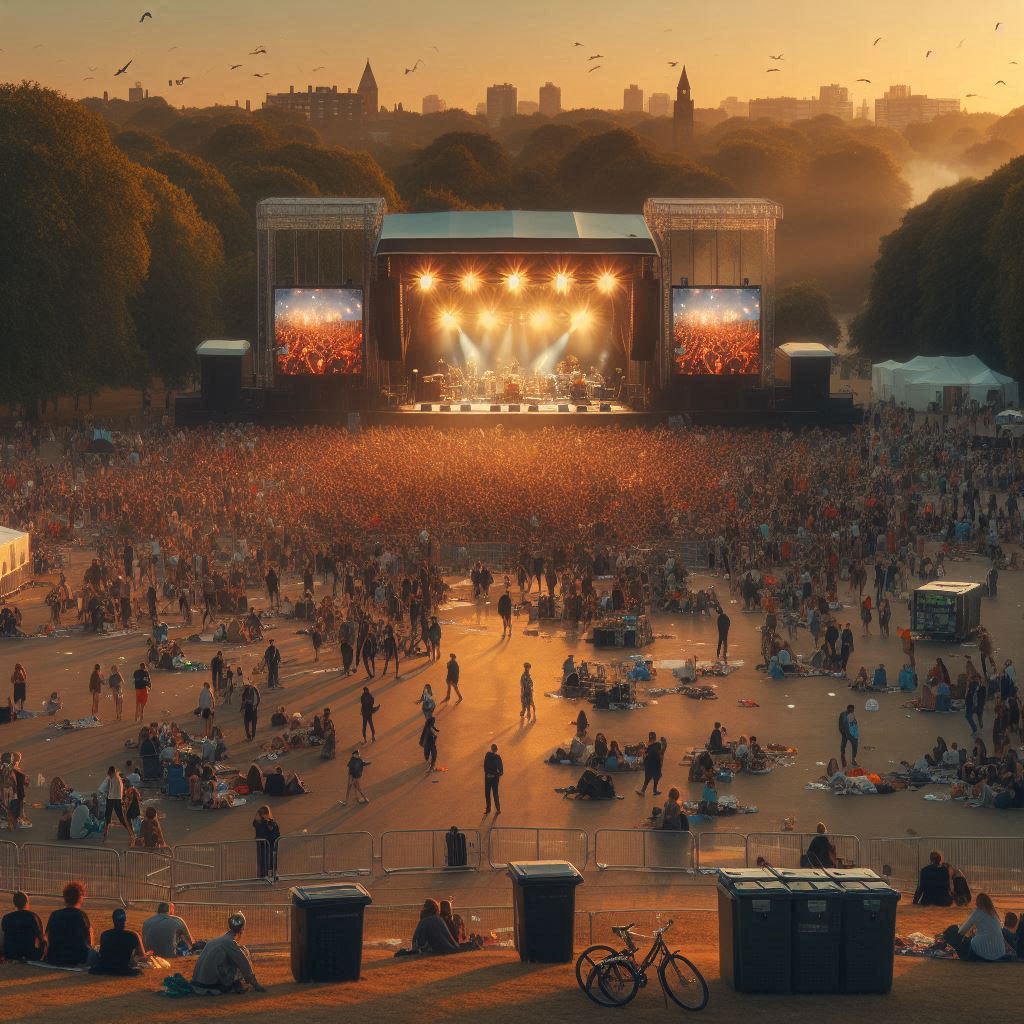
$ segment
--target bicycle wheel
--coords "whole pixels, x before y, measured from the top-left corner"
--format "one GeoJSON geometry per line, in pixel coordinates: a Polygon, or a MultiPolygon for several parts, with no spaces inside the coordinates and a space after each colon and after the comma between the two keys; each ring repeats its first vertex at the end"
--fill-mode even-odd
{"type": "Polygon", "coordinates": [[[607,1007],[619,1007],[627,1005],[636,995],[639,988],[639,978],[636,968],[630,960],[624,957],[614,957],[600,962],[593,968],[588,978],[585,990],[588,996],[599,1005],[607,1007]]]}
{"type": "Polygon", "coordinates": [[[575,968],[577,982],[582,991],[586,991],[586,983],[594,966],[599,962],[609,957],[618,954],[616,950],[607,945],[597,944],[586,948],[577,959],[575,968]]]}
{"type": "Polygon", "coordinates": [[[695,965],[679,953],[675,952],[664,957],[658,969],[659,978],[666,994],[681,1008],[691,1011],[699,1011],[705,1008],[709,999],[709,991],[705,980],[695,965]]]}

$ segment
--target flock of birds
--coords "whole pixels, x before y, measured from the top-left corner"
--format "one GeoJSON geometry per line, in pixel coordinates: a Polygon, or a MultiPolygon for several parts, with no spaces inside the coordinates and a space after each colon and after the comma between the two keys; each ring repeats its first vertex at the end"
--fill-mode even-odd
{"type": "MultiPolygon", "coordinates": [[[[585,63],[588,74],[601,70],[605,65],[596,62],[606,59],[603,53],[595,53],[588,56],[585,63]]],[[[765,70],[766,74],[781,73],[784,69],[780,66],[785,59],[785,53],[767,55],[773,65],[765,70]]],[[[185,73],[179,77],[168,79],[168,88],[181,87],[193,77],[185,73]]],[[[412,65],[404,68],[404,75],[408,76],[417,72],[426,62],[419,56],[412,65]]],[[[112,74],[115,78],[126,74],[135,61],[132,57],[112,74]]],[[[266,57],[269,51],[261,45],[248,52],[247,57],[266,57]]],[[[140,24],[153,20],[152,12],[147,10],[142,12],[138,20],[140,24]]],[[[230,72],[242,71],[246,66],[243,61],[229,65],[230,72]]],[[[923,57],[927,61],[938,55],[938,51],[929,48],[923,57]]],[[[269,71],[252,71],[251,76],[260,79],[267,77],[269,71]]],[[[879,36],[872,41],[872,48],[876,48],[883,42],[885,37],[879,36]]],[[[857,83],[872,84],[872,79],[865,77],[856,78],[857,83]]],[[[999,33],[1005,23],[996,21],[993,32],[999,33]]],[[[1000,78],[995,81],[994,86],[1007,86],[1007,80],[1000,78]]],[[[680,62],[676,60],[666,61],[670,68],[676,68],[680,62]]],[[[573,48],[585,48],[585,43],[574,40],[573,48]]],[[[324,64],[311,69],[311,74],[325,69],[324,64]]],[[[956,46],[956,50],[962,48],[967,39],[961,39],[956,46]]],[[[82,81],[95,81],[95,76],[91,74],[82,81]]],[[[965,98],[975,98],[978,93],[968,93],[965,98]]],[[[1018,65],[1019,61],[1011,60],[1009,65],[1018,65]]],[[[88,67],[89,72],[95,72],[97,67],[88,67]]],[[[436,45],[432,49],[436,54],[440,52],[436,45]]],[[[168,52],[176,50],[177,46],[171,46],[168,52]]]]}

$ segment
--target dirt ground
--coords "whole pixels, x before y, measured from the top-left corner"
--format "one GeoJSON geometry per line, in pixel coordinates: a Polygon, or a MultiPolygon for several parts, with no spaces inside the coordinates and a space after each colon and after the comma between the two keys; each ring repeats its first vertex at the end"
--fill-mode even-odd
{"type": "MultiPolygon", "coordinates": [[[[103,979],[18,965],[0,966],[0,1023],[17,1024],[73,1018],[78,1024],[104,1024],[110,1020],[144,1019],[154,1024],[192,1018],[199,1012],[204,1020],[274,1022],[298,1010],[305,1021],[334,1022],[348,1010],[364,1024],[382,1024],[411,1019],[424,1022],[485,1019],[491,1024],[518,1024],[535,1014],[549,1022],[612,1019],[613,1010],[598,1010],[576,986],[572,965],[522,965],[514,953],[487,951],[413,961],[395,960],[389,952],[368,949],[364,954],[361,980],[352,984],[295,984],[286,956],[269,954],[256,957],[257,976],[269,990],[266,994],[172,1001],[155,995],[166,971],[152,971],[137,979],[103,979]]],[[[928,1024],[947,1019],[951,994],[970,988],[973,1017],[984,1020],[1008,1019],[1009,1007],[1017,1004],[1021,964],[987,965],[897,957],[893,990],[888,996],[761,996],[736,994],[720,977],[717,936],[713,919],[703,931],[676,942],[706,975],[712,995],[701,1021],[732,1021],[752,1015],[764,1024],[789,1024],[795,1013],[806,1013],[806,1019],[825,1020],[848,1011],[881,1024],[928,1024]]],[[[666,1007],[655,975],[624,1013],[632,1021],[662,1021],[684,1011],[666,1007]]]]}
{"type": "MultiPolygon", "coordinates": [[[[273,733],[268,720],[276,702],[307,715],[330,705],[338,725],[338,759],[324,763],[316,748],[289,753],[279,763],[303,776],[312,793],[270,801],[284,834],[366,830],[376,835],[394,829],[530,825],[586,829],[635,827],[655,802],[634,795],[640,778],[631,772],[614,776],[620,800],[593,803],[565,800],[555,789],[575,782],[579,769],[543,763],[554,747],[568,742],[579,705],[544,694],[556,690],[564,655],[607,662],[623,655],[602,651],[552,625],[535,637],[524,635],[525,619],[515,620],[513,639],[502,642],[494,592],[489,601],[473,602],[466,581],[456,580],[454,604],[442,612],[442,659],[402,661],[401,674],[368,680],[362,673],[342,678],[336,649],[326,648],[315,665],[309,638],[296,633],[302,624],[273,621],[268,632],[282,648],[284,690],[265,694],[256,744],[245,743],[237,704],[219,708],[217,718],[229,741],[229,762],[244,769],[273,733]],[[446,770],[427,776],[417,742],[423,719],[417,701],[425,681],[444,697],[444,663],[453,651],[462,665],[463,704],[439,704],[439,764],[446,770]],[[359,742],[358,696],[368,681],[379,705],[377,742],[365,747],[367,805],[340,806],[348,752],[359,742]],[[491,742],[497,742],[505,763],[501,817],[483,818],[482,757],[491,742]],[[519,715],[518,676],[528,659],[535,679],[538,720],[526,726],[519,715]]],[[[942,734],[949,741],[969,742],[969,729],[962,715],[923,714],[902,708],[903,695],[882,694],[879,713],[864,712],[864,695],[852,695],[842,680],[823,678],[774,682],[753,668],[758,658],[760,617],[731,602],[723,579],[698,576],[694,582],[717,587],[733,620],[729,654],[739,670],[716,682],[720,700],[700,703],[678,695],[663,696],[634,711],[597,711],[586,705],[592,728],[624,743],[643,739],[650,728],[669,740],[663,786],[678,785],[687,799],[700,797],[679,762],[687,748],[704,744],[715,720],[725,722],[731,735],[745,733],[798,747],[796,762],[765,777],[742,776],[721,788],[760,810],[698,826],[733,832],[777,832],[784,817],[795,816],[797,831],[811,831],[820,819],[834,832],[868,836],[1017,835],[1021,819],[1012,812],[970,809],[961,803],[924,801],[927,790],[845,799],[803,788],[822,774],[824,762],[838,753],[837,716],[849,699],[858,706],[864,766],[884,773],[902,759],[914,760],[942,734]],[[740,698],[756,699],[758,708],[737,707],[740,698]]],[[[47,796],[37,780],[58,774],[79,791],[95,790],[108,764],[122,764],[134,754],[123,745],[137,735],[129,689],[124,722],[113,722],[113,705],[105,693],[100,710],[103,727],[72,732],[53,731],[42,717],[0,728],[0,749],[22,751],[30,780],[29,805],[35,828],[1,836],[21,842],[54,841],[57,814],[37,807],[47,796]]],[[[93,665],[120,664],[127,678],[144,654],[146,633],[95,637],[76,628],[66,636],[0,641],[0,677],[7,679],[17,660],[28,670],[28,708],[39,709],[52,689],[62,693],[65,716],[74,719],[89,713],[87,682],[93,665]]],[[[157,803],[170,844],[251,838],[251,807],[200,813],[163,797],[157,803]]],[[[656,661],[714,655],[715,627],[711,618],[659,614],[653,629],[664,637],[643,650],[656,661]]],[[[155,673],[146,719],[172,719],[194,728],[198,692],[207,673],[155,673]]],[[[983,620],[994,636],[999,660],[1018,655],[1024,576],[1004,572],[998,599],[984,601],[983,620]]],[[[907,608],[894,608],[891,639],[861,639],[854,607],[839,613],[853,620],[857,639],[851,669],[885,662],[893,681],[903,660],[896,629],[907,622],[907,608]]],[[[918,668],[924,671],[939,654],[955,673],[976,649],[919,643],[918,668]]],[[[29,632],[45,620],[44,586],[18,596],[29,632]]],[[[188,657],[208,663],[217,649],[212,643],[190,643],[176,613],[168,618],[188,657]]],[[[225,647],[225,656],[249,670],[261,658],[262,646],[225,647]]],[[[981,580],[986,568],[983,558],[953,563],[952,577],[981,580]]],[[[77,579],[87,562],[87,552],[78,550],[68,575],[77,579]]],[[[110,842],[119,849],[127,844],[124,832],[112,831],[110,842]]],[[[796,644],[809,653],[811,638],[801,629],[796,644]]],[[[657,684],[673,686],[669,671],[662,670],[657,684]]],[[[285,594],[298,586],[286,579],[285,594]]]]}

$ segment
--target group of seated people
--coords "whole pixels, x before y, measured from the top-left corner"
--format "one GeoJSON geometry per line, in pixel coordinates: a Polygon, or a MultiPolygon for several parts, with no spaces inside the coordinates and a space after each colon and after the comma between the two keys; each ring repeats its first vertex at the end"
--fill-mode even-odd
{"type": "Polygon", "coordinates": [[[445,955],[478,949],[484,945],[484,936],[467,932],[462,917],[453,911],[453,902],[449,899],[438,901],[428,898],[421,909],[419,921],[412,937],[410,949],[397,951],[396,955],[429,954],[445,955]]]}
{"type": "Polygon", "coordinates": [[[243,617],[234,616],[225,622],[220,622],[214,630],[213,643],[247,644],[262,641],[264,637],[264,628],[259,613],[254,609],[250,609],[248,613],[243,617]]]}
{"type": "Polygon", "coordinates": [[[93,975],[137,976],[150,957],[172,958],[198,954],[192,976],[192,989],[199,993],[242,992],[251,987],[257,991],[264,991],[257,980],[249,951],[239,942],[245,927],[245,916],[238,912],[229,916],[227,933],[209,941],[195,941],[186,922],[176,914],[173,903],[163,902],[157,905],[156,913],[143,921],[141,933],[127,928],[127,911],[119,907],[112,912],[112,927],[102,932],[95,944],[93,926],[82,906],[86,894],[85,885],[74,880],[63,887],[64,906],[50,914],[45,927],[23,892],[13,894],[14,910],[2,918],[3,956],[8,961],[42,961],[56,967],[86,969],[93,975]]]}
{"type": "Polygon", "coordinates": [[[718,609],[719,605],[714,588],[703,589],[692,591],[683,586],[677,586],[667,590],[660,610],[667,612],[702,615],[710,615],[718,609]]]}

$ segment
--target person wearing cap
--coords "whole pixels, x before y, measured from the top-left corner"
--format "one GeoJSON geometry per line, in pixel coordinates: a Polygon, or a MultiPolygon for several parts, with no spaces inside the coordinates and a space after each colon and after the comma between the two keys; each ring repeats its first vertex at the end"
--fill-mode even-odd
{"type": "Polygon", "coordinates": [[[251,957],[247,949],[239,941],[246,924],[244,915],[240,912],[230,915],[227,922],[228,930],[223,935],[208,941],[200,954],[194,969],[191,983],[198,991],[227,992],[245,992],[250,986],[257,992],[266,991],[256,978],[251,957]]]}
{"type": "Polygon", "coordinates": [[[156,955],[169,958],[179,956],[179,944],[183,943],[190,948],[193,944],[193,938],[185,921],[180,917],[175,915],[174,903],[162,902],[158,904],[156,914],[146,919],[142,926],[142,942],[144,947],[156,955]]]}
{"type": "Polygon", "coordinates": [[[139,933],[126,929],[127,915],[125,909],[119,907],[112,912],[113,927],[103,932],[100,937],[98,956],[97,962],[91,967],[89,973],[99,975],[136,976],[142,972],[136,963],[147,955],[139,933]]]}
{"type": "Polygon", "coordinates": [[[529,721],[531,717],[536,721],[536,709],[534,701],[534,683],[530,674],[531,663],[525,662],[520,681],[521,707],[520,717],[529,721]]]}

